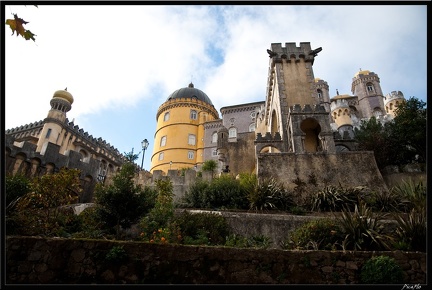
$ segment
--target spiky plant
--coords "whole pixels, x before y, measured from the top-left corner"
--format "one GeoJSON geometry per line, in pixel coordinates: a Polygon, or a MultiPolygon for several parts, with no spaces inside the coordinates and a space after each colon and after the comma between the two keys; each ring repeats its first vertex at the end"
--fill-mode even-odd
{"type": "Polygon", "coordinates": [[[359,205],[355,205],[354,212],[344,209],[340,217],[336,217],[341,228],[345,235],[344,241],[343,243],[346,250],[384,250],[390,248],[389,243],[391,241],[391,237],[383,233],[385,227],[381,221],[384,216],[380,214],[374,215],[371,208],[367,207],[363,202],[359,202],[359,205]]]}
{"type": "Polygon", "coordinates": [[[426,238],[427,234],[426,219],[426,209],[420,210],[412,209],[408,216],[404,217],[401,215],[393,215],[398,225],[395,232],[397,239],[398,243],[406,246],[405,250],[415,251],[419,251],[426,252],[426,238]]]}

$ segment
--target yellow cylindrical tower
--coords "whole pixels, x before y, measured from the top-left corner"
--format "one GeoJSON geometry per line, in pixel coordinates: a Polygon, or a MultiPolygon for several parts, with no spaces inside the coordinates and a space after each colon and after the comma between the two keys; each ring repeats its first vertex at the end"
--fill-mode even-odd
{"type": "Polygon", "coordinates": [[[188,87],[179,89],[172,93],[167,99],[159,108],[156,116],[157,122],[154,144],[153,153],[151,157],[151,165],[150,172],[157,170],[161,170],[166,173],[169,170],[191,168],[204,162],[203,158],[204,144],[204,123],[219,118],[218,112],[214,107],[209,97],[203,92],[190,83],[188,87]]]}
{"type": "Polygon", "coordinates": [[[391,93],[387,94],[384,98],[384,103],[385,109],[387,114],[393,118],[395,117],[395,111],[397,107],[398,106],[402,103],[406,101],[405,100],[403,93],[399,91],[392,91],[391,93]]]}
{"type": "Polygon", "coordinates": [[[66,90],[59,90],[55,92],[50,102],[51,108],[48,113],[44,126],[40,134],[39,140],[38,140],[36,152],[43,152],[44,145],[48,143],[48,142],[60,145],[61,140],[60,139],[61,133],[66,120],[66,113],[71,110],[71,106],[74,100],[72,95],[66,90]]]}

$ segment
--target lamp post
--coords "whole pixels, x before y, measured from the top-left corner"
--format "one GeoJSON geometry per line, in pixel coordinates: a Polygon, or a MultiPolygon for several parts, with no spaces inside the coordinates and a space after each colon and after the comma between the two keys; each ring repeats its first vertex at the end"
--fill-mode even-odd
{"type": "Polygon", "coordinates": [[[143,165],[145,152],[148,147],[149,143],[147,139],[144,139],[141,143],[143,151],[143,155],[142,159],[141,170],[143,170],[143,165]]]}

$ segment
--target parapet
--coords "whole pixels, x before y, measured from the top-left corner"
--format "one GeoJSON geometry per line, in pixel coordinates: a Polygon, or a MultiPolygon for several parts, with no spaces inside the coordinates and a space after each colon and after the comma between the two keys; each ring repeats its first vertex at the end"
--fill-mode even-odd
{"type": "Polygon", "coordinates": [[[282,46],[281,43],[271,43],[271,50],[268,50],[269,56],[276,62],[281,62],[283,58],[289,61],[293,60],[297,61],[301,58],[305,60],[305,62],[313,62],[315,56],[323,49],[319,48],[312,50],[310,42],[300,42],[300,46],[296,46],[296,43],[292,42],[288,43],[285,43],[285,47],[282,46]]]}
{"type": "Polygon", "coordinates": [[[385,95],[384,99],[384,103],[385,105],[389,102],[396,99],[405,99],[403,93],[400,91],[392,91],[392,92],[385,95]]]}
{"type": "Polygon", "coordinates": [[[294,104],[296,105],[290,107],[289,110],[289,111],[291,114],[296,113],[327,113],[324,106],[320,104],[316,104],[312,105],[307,104],[302,107],[298,104],[294,104]]]}

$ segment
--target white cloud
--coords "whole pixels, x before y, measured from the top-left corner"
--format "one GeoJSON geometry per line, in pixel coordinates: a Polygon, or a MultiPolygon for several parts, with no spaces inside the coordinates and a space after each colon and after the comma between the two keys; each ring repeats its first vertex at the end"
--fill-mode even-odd
{"type": "Polygon", "coordinates": [[[426,5],[253,5],[226,6],[196,5],[165,6],[161,5],[41,5],[37,7],[28,6],[6,6],[5,15],[9,19],[14,12],[29,22],[25,27],[36,34],[36,42],[9,35],[10,29],[6,27],[5,46],[5,129],[44,119],[50,107],[49,101],[55,91],[67,87],[76,99],[68,116],[94,135],[104,132],[105,116],[111,117],[116,112],[129,114],[116,120],[120,128],[135,127],[137,122],[130,121],[131,114],[140,108],[146,111],[145,130],[137,135],[119,138],[112,129],[106,138],[123,153],[143,136],[151,139],[155,129],[155,117],[158,106],[174,91],[192,82],[210,97],[217,110],[225,106],[265,100],[269,59],[266,51],[272,43],[310,42],[312,48],[323,47],[313,66],[315,76],[328,82],[331,96],[338,91],[350,94],[352,77],[361,68],[379,74],[384,95],[393,90],[401,90],[406,95],[426,100],[426,26],[427,20],[426,5]]]}

